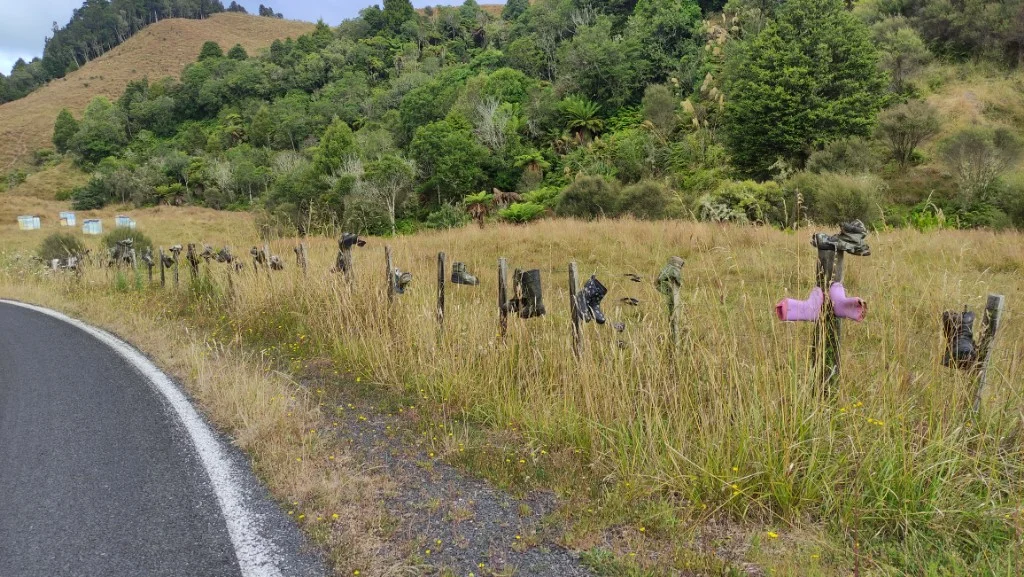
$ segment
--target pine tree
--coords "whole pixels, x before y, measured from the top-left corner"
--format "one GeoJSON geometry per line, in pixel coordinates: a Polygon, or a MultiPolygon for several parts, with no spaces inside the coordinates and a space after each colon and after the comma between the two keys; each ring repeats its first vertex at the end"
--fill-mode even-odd
{"type": "Polygon", "coordinates": [[[887,79],[878,66],[878,55],[864,23],[844,8],[843,0],[789,0],[778,9],[777,18],[749,41],[738,44],[727,57],[724,83],[726,98],[725,131],[734,164],[745,173],[761,179],[769,176],[769,167],[779,158],[802,164],[814,147],[843,137],[869,135],[882,102],[887,79]]]}

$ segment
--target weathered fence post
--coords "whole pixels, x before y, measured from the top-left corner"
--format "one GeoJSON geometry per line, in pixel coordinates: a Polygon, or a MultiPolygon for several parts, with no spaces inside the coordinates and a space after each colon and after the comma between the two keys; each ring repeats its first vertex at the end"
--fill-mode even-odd
{"type": "Polygon", "coordinates": [[[498,295],[500,335],[504,341],[507,333],[508,301],[507,278],[507,262],[506,258],[502,257],[498,259],[498,295]]]}
{"type": "Polygon", "coordinates": [[[826,395],[839,374],[841,365],[841,321],[836,315],[829,293],[830,286],[834,283],[842,283],[844,275],[844,252],[829,248],[819,248],[816,275],[817,286],[821,288],[824,296],[824,304],[821,319],[816,323],[815,338],[812,348],[812,360],[816,364],[820,361],[819,372],[820,382],[826,395]]]}
{"type": "Polygon", "coordinates": [[[579,310],[579,304],[577,298],[578,274],[577,263],[574,261],[570,261],[568,269],[568,282],[572,328],[573,353],[578,360],[582,353],[582,334],[581,323],[582,311],[579,310]]]}
{"type": "Polygon", "coordinates": [[[136,252],[134,248],[129,250],[129,257],[133,270],[133,274],[137,273],[137,257],[136,252]]]}
{"type": "Polygon", "coordinates": [[[669,317],[670,327],[670,332],[672,341],[673,351],[677,354],[681,344],[681,330],[680,326],[681,308],[680,287],[674,283],[671,286],[671,308],[669,317]]]}
{"type": "Polygon", "coordinates": [[[162,247],[159,247],[160,276],[160,285],[162,288],[166,285],[165,278],[164,255],[164,251],[162,247]]]}
{"type": "Polygon", "coordinates": [[[351,247],[348,247],[341,250],[341,257],[345,264],[344,273],[346,281],[352,284],[354,280],[354,270],[353,268],[354,264],[351,247]]]}
{"type": "Polygon", "coordinates": [[[446,256],[444,252],[438,253],[438,284],[437,307],[437,317],[439,325],[443,326],[445,314],[445,288],[446,256]]]}
{"type": "Polygon", "coordinates": [[[170,249],[173,255],[174,264],[173,271],[173,276],[174,286],[176,290],[179,285],[179,270],[181,245],[176,245],[170,249]]]}
{"type": "Polygon", "coordinates": [[[983,324],[983,334],[978,349],[978,359],[974,370],[977,386],[973,404],[973,409],[976,413],[979,409],[983,391],[986,383],[987,373],[991,355],[1004,306],[1005,299],[1004,295],[990,294],[987,301],[983,324]]]}
{"type": "Polygon", "coordinates": [[[386,273],[387,283],[387,295],[389,303],[393,302],[396,290],[395,283],[392,261],[392,252],[390,246],[386,245],[385,248],[386,273]]]}
{"type": "Polygon", "coordinates": [[[304,242],[300,241],[298,245],[295,250],[296,253],[297,263],[302,269],[303,273],[306,274],[307,272],[307,264],[306,247],[304,242]]]}
{"type": "Polygon", "coordinates": [[[263,247],[263,264],[269,276],[271,274],[272,268],[270,265],[271,255],[270,249],[268,241],[265,241],[263,247]]]}
{"type": "Polygon", "coordinates": [[[199,276],[199,259],[196,253],[194,243],[187,243],[187,255],[186,257],[189,263],[190,273],[190,279],[194,281],[199,276]]]}

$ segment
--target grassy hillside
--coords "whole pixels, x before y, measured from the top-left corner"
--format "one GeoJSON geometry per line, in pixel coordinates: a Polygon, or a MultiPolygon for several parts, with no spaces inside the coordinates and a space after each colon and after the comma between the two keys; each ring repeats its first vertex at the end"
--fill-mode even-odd
{"type": "Polygon", "coordinates": [[[146,76],[153,80],[167,76],[177,77],[185,65],[195,60],[203,43],[208,40],[215,40],[226,50],[238,43],[254,54],[270,45],[274,39],[300,36],[313,28],[310,23],[229,13],[222,13],[203,20],[170,19],[154,24],[119,46],[62,79],[52,81],[23,99],[0,105],[0,173],[27,162],[34,150],[51,147],[54,119],[59,111],[66,107],[79,115],[93,96],[102,95],[115,99],[120,96],[128,82],[146,76]]]}

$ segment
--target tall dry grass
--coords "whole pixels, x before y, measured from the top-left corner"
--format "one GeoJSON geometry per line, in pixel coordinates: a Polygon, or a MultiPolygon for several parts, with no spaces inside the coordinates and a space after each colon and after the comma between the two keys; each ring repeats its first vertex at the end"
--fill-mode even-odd
{"type": "MultiPolygon", "coordinates": [[[[1019,233],[893,231],[871,236],[872,256],[847,258],[847,292],[867,299],[870,309],[865,323],[843,323],[843,376],[831,397],[820,394],[808,352],[814,329],[810,324],[783,324],[774,319],[772,305],[785,295],[803,298],[813,285],[815,258],[807,230],[793,232],[681,222],[643,223],[628,221],[586,223],[557,220],[522,227],[494,226],[374,240],[355,252],[356,282],[351,286],[329,272],[337,246],[329,239],[310,240],[310,271],[305,275],[294,266],[292,239],[272,242],[272,251],[290,263],[286,272],[232,275],[222,266],[209,267],[207,281],[181,290],[187,319],[218,326],[223,338],[263,348],[300,363],[309,356],[326,356],[396,393],[424,396],[451,414],[496,429],[514,427],[540,446],[569,446],[583,451],[597,476],[641,486],[673,504],[677,512],[667,531],[696,520],[730,518],[778,527],[824,526],[839,544],[857,539],[881,574],[943,574],[937,568],[996,575],[1018,574],[1021,568],[1022,422],[1023,330],[1015,318],[1024,260],[1019,233]],[[971,413],[972,384],[966,376],[942,367],[941,311],[967,305],[980,311],[989,292],[1006,294],[1008,303],[981,413],[971,413]],[[507,256],[510,268],[541,268],[548,315],[531,321],[511,318],[507,340],[498,336],[496,260],[507,256]],[[610,324],[585,326],[583,358],[575,360],[571,352],[567,262],[577,260],[582,277],[595,273],[610,289],[604,305],[610,324]],[[651,282],[668,256],[684,256],[684,342],[679,356],[669,354],[665,305],[651,282]],[[438,329],[435,308],[436,257],[441,250],[482,278],[479,287],[448,286],[445,327],[438,329]],[[392,245],[395,265],[415,275],[413,287],[389,306],[385,293],[383,244],[392,245]],[[628,295],[642,300],[638,308],[617,301],[628,295]],[[640,273],[648,282],[632,283],[623,274],[640,273]],[[626,332],[616,334],[610,323],[625,322],[626,332]]],[[[76,291],[110,290],[109,272],[91,271],[76,291]]],[[[240,230],[224,240],[240,251],[256,241],[240,230]]],[[[144,291],[138,299],[168,299],[164,293],[144,291]]]]}

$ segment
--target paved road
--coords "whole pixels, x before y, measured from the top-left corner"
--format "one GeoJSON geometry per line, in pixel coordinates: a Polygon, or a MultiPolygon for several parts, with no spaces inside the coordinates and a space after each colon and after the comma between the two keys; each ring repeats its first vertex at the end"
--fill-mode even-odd
{"type": "Polygon", "coordinates": [[[315,554],[310,553],[298,531],[253,476],[244,457],[205,424],[175,385],[139,354],[105,333],[97,334],[39,311],[0,301],[0,577],[221,577],[317,576],[326,573],[315,554]]]}

